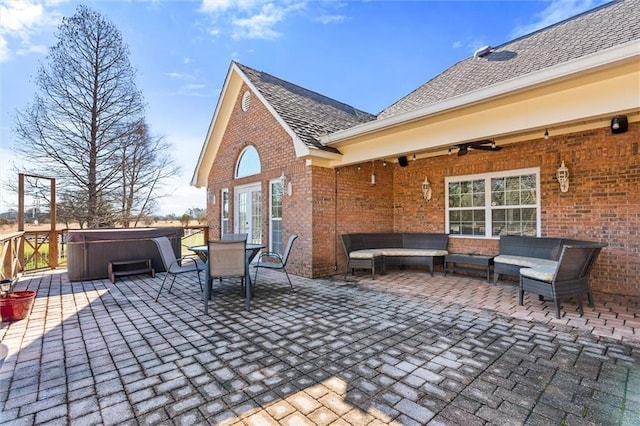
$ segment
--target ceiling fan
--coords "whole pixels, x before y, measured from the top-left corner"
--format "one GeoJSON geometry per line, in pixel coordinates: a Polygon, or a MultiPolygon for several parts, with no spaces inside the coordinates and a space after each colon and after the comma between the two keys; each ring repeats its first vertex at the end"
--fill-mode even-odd
{"type": "Polygon", "coordinates": [[[494,140],[488,139],[472,142],[459,144],[449,147],[449,154],[451,154],[453,148],[458,148],[459,150],[457,155],[460,156],[467,154],[469,149],[483,150],[488,151],[497,151],[503,148],[501,146],[497,146],[494,140]]]}

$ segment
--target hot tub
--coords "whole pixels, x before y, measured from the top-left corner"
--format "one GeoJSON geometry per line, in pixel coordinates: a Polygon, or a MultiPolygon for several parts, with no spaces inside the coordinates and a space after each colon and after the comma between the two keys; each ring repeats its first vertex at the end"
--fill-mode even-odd
{"type": "Polygon", "coordinates": [[[108,278],[108,262],[113,261],[144,259],[151,259],[153,269],[160,272],[165,271],[157,247],[151,238],[165,236],[169,238],[177,258],[181,257],[181,239],[184,232],[182,227],[158,227],[154,228],[131,228],[109,229],[71,230],[67,234],[67,266],[69,281],[78,281],[108,278]]]}

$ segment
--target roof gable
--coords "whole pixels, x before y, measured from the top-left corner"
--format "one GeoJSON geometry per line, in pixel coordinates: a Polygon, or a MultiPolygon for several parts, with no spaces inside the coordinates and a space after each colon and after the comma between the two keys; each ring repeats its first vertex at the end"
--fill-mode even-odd
{"type": "Polygon", "coordinates": [[[288,82],[266,73],[235,62],[235,64],[242,72],[264,99],[299,138],[305,144],[311,148],[338,152],[334,148],[325,146],[319,143],[319,138],[326,134],[345,129],[376,119],[375,115],[370,114],[343,103],[288,82]]]}
{"type": "Polygon", "coordinates": [[[482,57],[471,57],[456,64],[385,109],[378,115],[378,119],[383,119],[414,110],[486,87],[576,59],[640,38],[640,0],[626,0],[613,2],[493,48],[490,53],[482,57]]]}

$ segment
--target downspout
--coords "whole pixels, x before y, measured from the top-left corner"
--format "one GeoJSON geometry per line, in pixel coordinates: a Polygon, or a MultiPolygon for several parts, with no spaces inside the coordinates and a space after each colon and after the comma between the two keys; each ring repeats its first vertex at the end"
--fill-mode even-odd
{"type": "Polygon", "coordinates": [[[337,238],[338,238],[337,231],[337,224],[338,202],[338,181],[339,172],[337,168],[334,168],[334,272],[338,271],[337,256],[338,247],[337,238]]]}

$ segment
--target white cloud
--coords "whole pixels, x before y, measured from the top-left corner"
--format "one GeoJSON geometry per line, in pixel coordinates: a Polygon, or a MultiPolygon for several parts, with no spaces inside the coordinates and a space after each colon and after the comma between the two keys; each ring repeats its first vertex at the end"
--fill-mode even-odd
{"type": "Polygon", "coordinates": [[[462,42],[458,41],[455,41],[454,43],[453,41],[452,48],[457,49],[462,47],[463,46],[462,42]]]}
{"type": "Polygon", "coordinates": [[[181,79],[187,79],[191,80],[195,78],[192,75],[183,73],[175,72],[168,72],[164,74],[170,78],[181,79]]]}
{"type": "Polygon", "coordinates": [[[222,33],[230,34],[233,39],[274,39],[280,36],[280,32],[276,28],[278,24],[285,20],[288,15],[305,7],[305,3],[285,2],[269,2],[261,0],[202,0],[200,11],[208,16],[211,20],[209,32],[212,36],[218,36],[222,33]]]}
{"type": "Polygon", "coordinates": [[[551,0],[546,8],[542,11],[534,16],[535,21],[531,24],[520,26],[515,28],[512,35],[515,38],[528,34],[566,19],[598,6],[606,2],[608,0],[551,0]]]}
{"type": "Polygon", "coordinates": [[[316,21],[321,23],[324,24],[330,24],[344,22],[347,18],[343,15],[323,15],[316,18],[315,19],[316,21]]]}
{"type": "Polygon", "coordinates": [[[280,34],[272,28],[283,19],[286,14],[284,9],[277,7],[272,4],[266,4],[259,13],[246,18],[237,18],[233,20],[234,29],[232,35],[233,38],[240,39],[248,38],[249,39],[270,39],[277,38],[280,34]]]}
{"type": "Polygon", "coordinates": [[[36,1],[22,0],[24,1],[4,1],[0,3],[0,62],[5,62],[9,60],[15,55],[25,55],[31,53],[46,53],[46,46],[32,42],[33,37],[56,26],[60,19],[61,15],[58,11],[47,9],[49,5],[54,6],[59,5],[59,1],[44,3],[36,1]]]}

